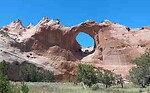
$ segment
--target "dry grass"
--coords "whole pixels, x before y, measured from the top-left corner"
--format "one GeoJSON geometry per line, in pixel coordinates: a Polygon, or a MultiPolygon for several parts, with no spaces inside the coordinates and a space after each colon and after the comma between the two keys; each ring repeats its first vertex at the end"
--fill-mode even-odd
{"type": "Polygon", "coordinates": [[[148,92],[150,89],[150,87],[146,88],[139,88],[132,85],[126,84],[124,88],[120,88],[122,87],[119,85],[113,86],[107,89],[103,86],[105,85],[99,84],[100,88],[98,90],[94,91],[89,88],[85,89],[82,89],[84,88],[80,85],[73,85],[73,83],[37,83],[39,82],[35,83],[29,83],[28,81],[27,85],[29,86],[29,91],[30,89],[29,93],[150,93],[150,92],[148,92]]]}

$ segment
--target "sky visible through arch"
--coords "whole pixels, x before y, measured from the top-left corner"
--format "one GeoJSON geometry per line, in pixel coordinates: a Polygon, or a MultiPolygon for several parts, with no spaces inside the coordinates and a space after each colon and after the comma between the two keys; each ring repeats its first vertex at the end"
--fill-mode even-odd
{"type": "Polygon", "coordinates": [[[86,48],[94,46],[94,39],[89,35],[83,32],[80,32],[76,37],[77,42],[81,45],[79,46],[81,46],[85,48],[86,48]]]}
{"type": "MultiPolygon", "coordinates": [[[[1,27],[10,23],[11,21],[19,19],[22,20],[24,26],[26,26],[30,23],[36,24],[41,20],[43,16],[47,16],[51,19],[59,19],[61,24],[65,25],[66,26],[71,26],[76,25],[87,20],[91,19],[97,22],[101,22],[101,21],[106,19],[112,21],[112,22],[116,22],[129,27],[134,28],[138,28],[144,26],[150,26],[150,0],[0,0],[0,27],[1,27]]],[[[88,46],[88,45],[89,44],[85,45],[88,46]]]]}

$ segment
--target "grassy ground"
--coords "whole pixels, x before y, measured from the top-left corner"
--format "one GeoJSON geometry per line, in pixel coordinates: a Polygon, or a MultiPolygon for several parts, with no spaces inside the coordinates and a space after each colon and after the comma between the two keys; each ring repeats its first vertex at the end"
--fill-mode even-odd
{"type": "Polygon", "coordinates": [[[150,89],[150,87],[144,88],[139,88],[134,86],[130,84],[125,84],[124,88],[120,88],[122,87],[120,85],[116,85],[106,89],[104,86],[105,85],[99,84],[100,88],[99,89],[95,91],[89,88],[85,89],[82,89],[84,88],[80,85],[73,85],[73,83],[27,83],[28,87],[29,85],[29,91],[30,89],[29,93],[150,93],[150,92],[148,92],[150,89]]]}

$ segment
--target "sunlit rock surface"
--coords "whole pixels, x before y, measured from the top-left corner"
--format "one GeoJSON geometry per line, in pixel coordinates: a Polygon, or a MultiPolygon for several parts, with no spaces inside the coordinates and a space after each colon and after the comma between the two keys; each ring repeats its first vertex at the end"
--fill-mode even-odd
{"type": "Polygon", "coordinates": [[[16,62],[14,61],[22,62],[26,61],[27,62],[32,63],[38,66],[42,67],[51,71],[54,71],[55,75],[58,80],[69,80],[74,73],[75,68],[77,63],[92,64],[95,68],[100,69],[104,69],[113,71],[114,73],[121,74],[125,77],[127,75],[129,70],[133,65],[129,62],[133,59],[139,56],[149,50],[150,46],[150,27],[145,27],[138,29],[132,29],[124,26],[117,23],[113,23],[105,19],[102,23],[98,23],[90,20],[71,27],[62,26],[59,21],[55,20],[49,20],[46,16],[36,25],[31,24],[27,27],[23,27],[21,20],[14,21],[8,25],[1,28],[0,35],[0,57],[8,62],[16,62]],[[80,46],[76,40],[76,37],[80,31],[88,34],[93,38],[95,43],[92,49],[84,49],[80,46]]]}

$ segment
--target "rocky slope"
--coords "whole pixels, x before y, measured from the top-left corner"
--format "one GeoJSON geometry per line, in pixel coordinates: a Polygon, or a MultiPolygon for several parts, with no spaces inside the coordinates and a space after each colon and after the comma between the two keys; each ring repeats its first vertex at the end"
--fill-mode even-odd
{"type": "Polygon", "coordinates": [[[77,63],[92,64],[95,68],[102,69],[110,70],[116,73],[121,74],[125,77],[127,75],[129,70],[133,65],[129,62],[133,59],[139,56],[149,50],[150,46],[150,27],[145,27],[138,29],[132,29],[124,26],[117,23],[113,23],[106,20],[100,23],[97,23],[91,20],[89,20],[76,26],[68,27],[61,25],[58,21],[52,20],[47,19],[49,18],[44,17],[38,24],[34,26],[31,24],[27,27],[23,26],[20,20],[14,21],[8,25],[0,28],[0,58],[5,60],[8,62],[20,62],[20,63],[25,61],[31,63],[49,70],[54,71],[56,77],[60,80],[64,79],[68,80],[74,72],[77,63]],[[93,46],[93,51],[87,51],[80,46],[76,40],[76,37],[80,31],[88,34],[94,39],[95,43],[94,48],[93,46]]]}

